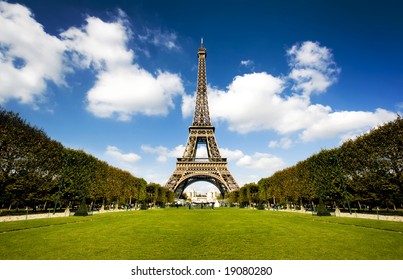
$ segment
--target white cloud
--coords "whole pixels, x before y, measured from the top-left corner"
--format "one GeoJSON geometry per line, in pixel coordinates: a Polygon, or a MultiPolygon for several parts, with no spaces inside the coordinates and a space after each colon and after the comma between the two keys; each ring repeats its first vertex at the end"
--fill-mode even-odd
{"type": "Polygon", "coordinates": [[[172,74],[168,72],[159,72],[156,77],[135,65],[115,69],[113,72],[102,72],[98,74],[98,79],[93,88],[88,91],[87,96],[88,103],[87,110],[99,117],[111,118],[116,116],[118,120],[126,121],[131,119],[133,115],[140,113],[148,116],[157,115],[167,115],[169,109],[174,107],[173,98],[176,95],[184,91],[180,78],[176,74],[172,74]]]}
{"type": "Polygon", "coordinates": [[[307,41],[293,46],[287,51],[287,53],[290,59],[290,66],[292,69],[288,77],[295,81],[295,85],[292,88],[297,91],[301,91],[303,95],[308,96],[314,93],[323,93],[331,85],[335,82],[340,71],[333,59],[333,56],[331,52],[328,48],[320,46],[320,44],[316,42],[307,41]]]}
{"type": "Polygon", "coordinates": [[[212,118],[225,120],[229,122],[229,129],[243,133],[270,128],[271,124],[266,119],[268,110],[265,104],[273,104],[281,102],[281,98],[278,94],[282,92],[283,88],[283,81],[266,73],[255,73],[251,74],[246,74],[242,76],[236,76],[228,88],[227,92],[210,88],[209,91],[209,99],[210,113],[212,118]]]}
{"type": "Polygon", "coordinates": [[[301,133],[300,138],[304,141],[310,141],[321,138],[330,138],[341,134],[341,138],[345,140],[378,125],[396,118],[396,114],[383,109],[378,109],[374,112],[350,111],[333,112],[318,120],[301,133]]]}
{"type": "Polygon", "coordinates": [[[249,155],[245,155],[238,160],[236,164],[239,166],[245,167],[251,169],[259,169],[267,171],[269,173],[271,173],[284,167],[285,165],[284,161],[280,158],[276,156],[270,154],[264,153],[256,153],[251,156],[249,155]]]}
{"type": "Polygon", "coordinates": [[[141,35],[138,36],[141,41],[150,43],[158,47],[162,46],[170,50],[179,49],[179,47],[176,42],[177,38],[177,37],[176,33],[172,32],[163,31],[159,29],[152,29],[148,28],[145,30],[145,34],[141,35]]]}
{"type": "Polygon", "coordinates": [[[290,63],[293,67],[304,68],[312,68],[317,69],[322,71],[326,71],[330,64],[334,64],[331,51],[326,47],[321,47],[319,43],[310,41],[306,41],[302,43],[292,46],[287,52],[291,59],[290,63]]]}
{"type": "Polygon", "coordinates": [[[119,20],[116,22],[105,22],[98,18],[94,17],[88,17],[86,20],[86,25],[80,28],[72,27],[61,33],[61,38],[62,37],[69,50],[73,52],[73,59],[78,65],[84,68],[88,68],[92,67],[96,70],[111,70],[118,69],[124,66],[130,66],[133,59],[134,54],[132,50],[128,50],[126,46],[130,32],[124,25],[124,20],[119,20]]]}
{"type": "Polygon", "coordinates": [[[142,158],[138,155],[134,153],[125,153],[115,146],[107,146],[107,147],[105,151],[102,155],[99,155],[99,157],[107,162],[111,165],[121,169],[129,172],[135,176],[137,176],[142,177],[142,173],[139,169],[138,167],[138,163],[141,159],[142,158]]]}
{"type": "Polygon", "coordinates": [[[117,147],[113,146],[107,146],[107,148],[104,154],[109,157],[119,162],[130,163],[134,163],[140,160],[141,158],[140,156],[134,153],[122,153],[117,147]]]}
{"type": "Polygon", "coordinates": [[[243,157],[244,155],[244,153],[240,150],[232,150],[225,148],[220,148],[220,152],[222,157],[225,158],[227,158],[229,162],[230,161],[237,160],[243,157]]]}
{"type": "MultiPolygon", "coordinates": [[[[275,147],[289,148],[292,144],[289,135],[293,133],[298,133],[301,140],[306,141],[311,141],[322,138],[337,137],[341,139],[393,119],[396,114],[379,108],[375,112],[365,111],[352,111],[336,112],[329,106],[311,103],[311,93],[324,92],[335,80],[340,71],[336,66],[331,52],[327,47],[322,47],[317,43],[305,42],[294,46],[289,51],[291,71],[289,76],[275,77],[265,72],[246,74],[235,77],[224,91],[208,86],[210,113],[213,123],[220,121],[228,123],[229,129],[239,133],[248,133],[254,131],[273,130],[284,136],[280,142],[272,141],[268,146],[275,147]],[[291,90],[298,90],[291,94],[286,94],[291,90]]],[[[182,110],[183,117],[192,116],[195,96],[183,95],[182,110]]]]}
{"type": "Polygon", "coordinates": [[[240,65],[252,70],[254,69],[254,61],[247,59],[249,60],[241,60],[240,65]]]}
{"type": "Polygon", "coordinates": [[[174,107],[173,98],[184,93],[184,89],[179,75],[162,71],[152,74],[133,62],[134,53],[126,47],[131,32],[123,19],[119,19],[115,22],[105,22],[98,18],[88,17],[85,25],[79,28],[73,27],[61,34],[69,48],[75,61],[80,67],[93,68],[96,72],[97,79],[94,86],[87,92],[87,110],[98,117],[109,118],[116,118],[122,121],[130,120],[135,114],[154,115],[166,115],[170,109],[174,107]]]}
{"type": "Polygon", "coordinates": [[[162,146],[153,147],[148,145],[142,145],[141,148],[144,152],[151,154],[155,154],[159,157],[157,157],[157,161],[162,162],[164,162],[168,160],[168,158],[178,158],[182,157],[185,147],[182,145],[177,146],[173,149],[171,149],[171,150],[166,147],[162,146]]]}
{"type": "MultiPolygon", "coordinates": [[[[195,95],[188,95],[184,94],[182,97],[182,103],[181,107],[183,119],[188,117],[193,116],[195,103],[195,95]]],[[[211,89],[208,89],[208,92],[210,96],[211,94],[211,89]]],[[[210,97],[209,97],[210,99],[212,98],[210,97]]],[[[211,106],[211,104],[208,105],[211,106]]]]}
{"type": "Polygon", "coordinates": [[[287,149],[293,146],[293,140],[287,137],[283,137],[278,141],[270,141],[268,146],[271,148],[278,148],[278,147],[283,149],[287,149]]]}
{"type": "Polygon", "coordinates": [[[303,94],[308,95],[315,92],[318,93],[324,92],[333,82],[331,78],[325,74],[315,69],[306,68],[304,69],[293,69],[289,75],[289,77],[297,83],[293,87],[293,89],[302,91],[303,94]]]}
{"type": "Polygon", "coordinates": [[[22,103],[31,105],[35,107],[44,99],[47,87],[47,82],[50,81],[58,85],[65,85],[64,74],[68,69],[63,64],[65,46],[58,38],[50,35],[45,32],[42,25],[37,22],[28,8],[18,4],[12,4],[5,2],[0,2],[0,100],[0,104],[4,103],[11,99],[15,99],[22,103]]]}

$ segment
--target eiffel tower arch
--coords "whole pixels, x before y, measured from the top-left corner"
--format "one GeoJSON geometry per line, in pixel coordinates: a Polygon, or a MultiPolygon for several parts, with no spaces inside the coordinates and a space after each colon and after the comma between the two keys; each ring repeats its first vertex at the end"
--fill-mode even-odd
{"type": "Polygon", "coordinates": [[[207,53],[202,40],[200,48],[198,50],[198,67],[197,82],[196,101],[193,122],[189,129],[189,135],[185,149],[181,158],[177,158],[176,168],[167,182],[165,186],[180,196],[187,186],[193,183],[201,181],[209,182],[217,187],[222,195],[240,188],[229,171],[227,165],[227,159],[221,157],[215,136],[215,128],[211,123],[209,113],[207,89],[206,70],[206,59],[207,53]],[[206,146],[207,154],[207,158],[200,158],[196,157],[199,143],[206,146]]]}

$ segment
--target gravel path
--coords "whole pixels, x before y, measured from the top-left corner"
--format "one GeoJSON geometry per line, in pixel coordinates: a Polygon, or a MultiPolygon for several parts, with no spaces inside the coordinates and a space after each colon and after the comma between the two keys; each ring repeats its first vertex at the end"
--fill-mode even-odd
{"type": "MultiPolygon", "coordinates": [[[[23,215],[15,216],[4,216],[0,217],[0,222],[16,221],[21,220],[27,220],[44,218],[48,218],[63,217],[70,216],[70,211],[66,211],[63,213],[58,213],[52,214],[54,213],[38,214],[23,215]]],[[[390,216],[371,214],[362,214],[354,213],[350,215],[349,213],[339,213],[335,215],[338,217],[360,218],[371,219],[383,220],[392,221],[403,222],[403,216],[390,216]]],[[[109,212],[128,211],[126,210],[105,210],[103,211],[94,211],[93,214],[100,214],[109,212]]],[[[288,212],[303,213],[312,215],[312,212],[305,211],[291,210],[279,210],[281,211],[288,212]]]]}

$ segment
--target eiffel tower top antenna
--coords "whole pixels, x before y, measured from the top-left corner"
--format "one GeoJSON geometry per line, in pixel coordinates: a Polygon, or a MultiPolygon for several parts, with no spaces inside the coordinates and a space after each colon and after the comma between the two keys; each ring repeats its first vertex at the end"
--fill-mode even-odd
{"type": "Polygon", "coordinates": [[[203,45],[203,37],[201,37],[201,48],[205,47],[203,45]]]}

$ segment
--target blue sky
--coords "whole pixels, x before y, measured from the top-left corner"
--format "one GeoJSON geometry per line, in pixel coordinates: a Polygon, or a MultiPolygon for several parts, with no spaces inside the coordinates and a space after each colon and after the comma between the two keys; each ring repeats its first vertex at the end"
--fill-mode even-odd
{"type": "MultiPolygon", "coordinates": [[[[240,185],[258,180],[308,157],[322,149],[338,146],[344,141],[394,118],[403,111],[403,3],[399,1],[199,1],[33,1],[0,1],[0,106],[19,113],[33,125],[44,129],[50,137],[69,147],[81,149],[149,181],[164,184],[175,168],[176,157],[181,157],[188,135],[188,127],[192,121],[197,74],[197,50],[202,36],[207,50],[207,72],[210,112],[221,154],[228,158],[230,170],[240,185]]],[[[207,190],[213,186],[198,185],[199,189],[207,190]]]]}

